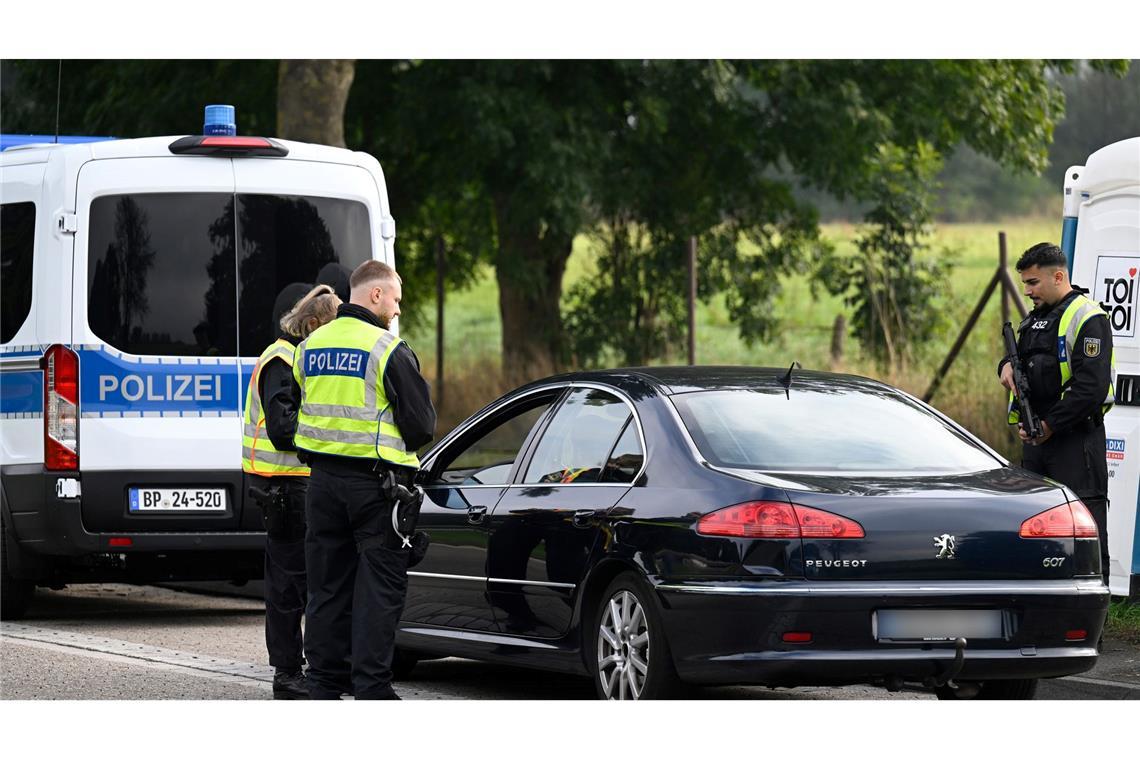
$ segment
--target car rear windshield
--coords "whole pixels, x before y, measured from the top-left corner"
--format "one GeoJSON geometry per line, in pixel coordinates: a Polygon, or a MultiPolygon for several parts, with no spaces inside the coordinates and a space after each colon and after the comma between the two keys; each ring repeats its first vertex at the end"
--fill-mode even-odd
{"type": "Polygon", "coordinates": [[[793,385],[788,395],[776,382],[774,388],[691,392],[671,397],[702,455],[713,465],[776,472],[906,472],[975,472],[1001,466],[998,461],[945,422],[910,399],[880,386],[850,387],[820,381],[793,385]]]}

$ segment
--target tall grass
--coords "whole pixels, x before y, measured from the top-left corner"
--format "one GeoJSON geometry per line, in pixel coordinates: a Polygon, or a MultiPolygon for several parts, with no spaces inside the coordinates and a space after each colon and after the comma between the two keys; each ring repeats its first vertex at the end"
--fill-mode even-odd
{"type": "MultiPolygon", "coordinates": [[[[739,364],[759,366],[788,366],[794,359],[806,368],[852,373],[880,379],[921,397],[998,265],[998,230],[1007,233],[1010,268],[1021,252],[1036,242],[1059,239],[1060,223],[1054,218],[1042,217],[993,222],[938,225],[928,256],[952,256],[955,264],[949,284],[949,296],[938,307],[946,317],[944,328],[930,341],[916,349],[914,358],[903,370],[884,368],[862,353],[856,341],[848,335],[842,360],[834,363],[829,352],[836,315],[851,317],[841,298],[812,287],[806,275],[781,276],[782,291],[776,306],[782,327],[774,338],[749,347],[741,340],[721,298],[697,305],[697,364],[739,364]]],[[[439,435],[508,389],[499,367],[501,332],[498,310],[498,290],[492,271],[485,267],[467,289],[446,294],[444,396],[440,411],[439,435]]],[[[996,379],[996,366],[1001,353],[1000,300],[995,294],[931,403],[1011,459],[1020,447],[1005,420],[1005,397],[996,379]]],[[[431,314],[405,335],[416,348],[428,378],[435,388],[435,309],[424,309],[431,314]]],[[[568,264],[564,290],[595,271],[596,252],[590,239],[579,237],[568,264]]],[[[823,234],[842,250],[853,250],[857,229],[851,224],[825,224],[823,234]]],[[[672,356],[662,362],[684,362],[683,356],[672,356]]]]}

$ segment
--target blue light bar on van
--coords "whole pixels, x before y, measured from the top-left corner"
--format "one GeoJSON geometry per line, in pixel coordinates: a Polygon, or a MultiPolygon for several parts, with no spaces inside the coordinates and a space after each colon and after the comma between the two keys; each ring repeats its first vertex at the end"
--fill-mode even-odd
{"type": "Polygon", "coordinates": [[[231,105],[205,105],[203,134],[210,136],[237,136],[235,113],[235,108],[231,105]]]}
{"type": "Polygon", "coordinates": [[[182,155],[197,155],[234,158],[259,156],[268,157],[282,157],[288,155],[288,149],[276,141],[264,137],[210,136],[186,136],[170,144],[169,149],[172,153],[182,155]]]}
{"type": "Polygon", "coordinates": [[[76,144],[114,140],[114,137],[100,136],[84,136],[62,135],[57,138],[53,135],[17,134],[0,134],[0,151],[29,145],[52,144],[76,144]]]}

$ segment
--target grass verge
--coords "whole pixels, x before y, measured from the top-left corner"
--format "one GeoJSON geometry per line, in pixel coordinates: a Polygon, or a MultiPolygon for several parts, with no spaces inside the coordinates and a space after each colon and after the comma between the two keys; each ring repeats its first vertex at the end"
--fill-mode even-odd
{"type": "Polygon", "coordinates": [[[1140,603],[1130,603],[1124,599],[1111,603],[1106,624],[1106,634],[1113,638],[1125,640],[1135,645],[1140,645],[1140,603]]]}

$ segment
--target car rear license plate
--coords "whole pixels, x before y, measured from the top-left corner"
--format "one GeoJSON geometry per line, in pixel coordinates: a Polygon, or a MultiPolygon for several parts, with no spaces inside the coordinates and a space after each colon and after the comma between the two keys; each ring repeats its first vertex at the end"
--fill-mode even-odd
{"type": "Polygon", "coordinates": [[[196,512],[200,511],[223,512],[227,510],[225,488],[155,488],[133,487],[129,489],[129,509],[131,513],[148,512],[196,512]]]}
{"type": "Polygon", "coordinates": [[[969,639],[999,639],[1003,637],[1003,616],[1001,610],[902,609],[898,610],[878,610],[875,614],[876,637],[880,641],[951,641],[960,636],[969,639]]]}

